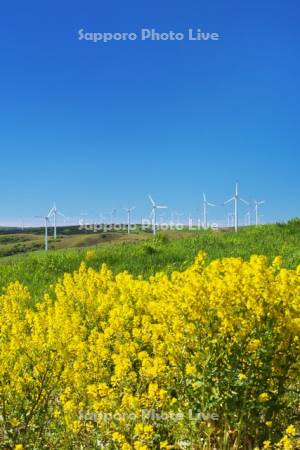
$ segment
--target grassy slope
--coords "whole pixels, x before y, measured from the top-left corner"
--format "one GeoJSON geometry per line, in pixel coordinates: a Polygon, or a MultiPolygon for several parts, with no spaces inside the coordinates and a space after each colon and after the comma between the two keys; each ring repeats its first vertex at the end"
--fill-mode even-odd
{"type": "MultiPolygon", "coordinates": [[[[170,239],[159,238],[141,242],[119,243],[94,246],[95,256],[88,264],[93,267],[98,268],[104,261],[116,273],[126,269],[136,275],[148,276],[158,271],[163,270],[170,272],[176,269],[182,269],[190,264],[199,250],[206,250],[209,260],[227,256],[240,256],[247,259],[253,254],[264,254],[271,259],[278,255],[283,256],[285,266],[289,268],[296,267],[300,262],[300,223],[286,225],[269,225],[244,229],[240,230],[238,234],[231,232],[216,232],[204,231],[193,233],[191,237],[186,232],[170,234],[177,239],[170,239]]],[[[36,252],[1,260],[0,269],[0,287],[4,287],[11,281],[19,280],[28,286],[34,298],[38,298],[48,287],[65,273],[76,270],[84,258],[87,249],[67,249],[69,250],[51,251],[46,254],[42,252],[36,252]]]]}
{"type": "MultiPolygon", "coordinates": [[[[114,232],[98,233],[87,232],[83,233],[77,233],[64,235],[60,235],[55,241],[50,233],[49,240],[49,247],[51,250],[55,250],[67,248],[72,248],[85,247],[99,244],[115,242],[122,242],[128,240],[128,236],[126,233],[114,232]]],[[[0,234],[0,257],[10,256],[44,249],[44,235],[39,233],[24,232],[24,233],[0,234]]],[[[131,236],[129,240],[139,240],[143,238],[143,234],[139,233],[131,236]]],[[[143,233],[148,238],[150,234],[143,233]]]]}

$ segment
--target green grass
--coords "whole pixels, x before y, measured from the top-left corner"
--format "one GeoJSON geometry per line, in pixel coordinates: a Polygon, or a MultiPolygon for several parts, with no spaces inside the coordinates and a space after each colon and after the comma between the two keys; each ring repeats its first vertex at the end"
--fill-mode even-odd
{"type": "MultiPolygon", "coordinates": [[[[136,275],[147,277],[158,271],[170,272],[174,270],[181,270],[188,266],[200,250],[206,251],[208,255],[208,260],[224,257],[241,257],[247,260],[253,254],[264,254],[271,260],[278,255],[283,256],[284,266],[288,268],[293,268],[300,264],[300,221],[291,221],[287,224],[267,225],[242,229],[237,233],[227,231],[171,232],[159,236],[155,239],[139,240],[129,242],[116,240],[104,245],[96,245],[92,247],[95,251],[95,257],[87,263],[94,268],[99,268],[102,263],[106,263],[115,273],[126,270],[136,275]]],[[[34,299],[38,299],[44,292],[66,272],[72,272],[78,268],[86,253],[86,249],[73,248],[69,249],[45,252],[38,251],[8,258],[0,258],[0,288],[4,287],[10,282],[18,280],[28,286],[34,299]]],[[[132,239],[137,239],[133,234],[132,239]]]]}

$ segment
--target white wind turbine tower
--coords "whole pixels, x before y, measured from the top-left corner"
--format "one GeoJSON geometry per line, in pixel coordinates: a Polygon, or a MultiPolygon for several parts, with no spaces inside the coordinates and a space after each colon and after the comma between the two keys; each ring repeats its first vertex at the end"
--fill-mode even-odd
{"type": "Polygon", "coordinates": [[[247,205],[249,206],[249,202],[248,202],[240,197],[239,194],[239,185],[237,181],[236,184],[235,192],[234,196],[225,202],[224,205],[229,203],[233,201],[234,203],[234,222],[235,232],[239,231],[238,230],[238,209],[239,201],[241,201],[247,205]]]}
{"type": "Polygon", "coordinates": [[[153,198],[149,195],[149,199],[152,205],[152,212],[151,210],[152,218],[152,223],[153,235],[157,234],[156,233],[156,217],[157,209],[165,209],[168,207],[166,206],[158,205],[154,202],[153,198]]]}
{"type": "Polygon", "coordinates": [[[132,207],[130,208],[124,208],[124,209],[127,213],[127,224],[128,234],[130,234],[131,222],[131,213],[135,208],[136,207],[132,207]]]}
{"type": "Polygon", "coordinates": [[[204,219],[204,227],[206,230],[208,226],[207,215],[207,207],[209,206],[213,207],[216,205],[207,201],[206,195],[207,194],[203,193],[203,203],[204,219]]]}
{"type": "Polygon", "coordinates": [[[234,215],[233,213],[229,213],[227,217],[227,226],[229,227],[233,227],[234,225],[234,215]]]}
{"type": "Polygon", "coordinates": [[[265,203],[264,199],[263,201],[259,201],[255,200],[254,202],[255,206],[255,214],[256,226],[259,225],[259,207],[264,204],[265,204],[265,203]]]}
{"type": "Polygon", "coordinates": [[[54,201],[54,205],[50,210],[48,214],[48,219],[53,216],[54,224],[53,222],[54,230],[54,239],[58,238],[57,237],[57,220],[58,216],[63,217],[65,220],[66,218],[66,216],[62,214],[62,213],[57,210],[56,204],[54,201]]]}
{"type": "Polygon", "coordinates": [[[251,211],[249,210],[245,215],[245,226],[250,226],[251,224],[251,211]]]}
{"type": "Polygon", "coordinates": [[[46,216],[35,216],[35,217],[43,219],[45,222],[45,251],[48,251],[48,228],[50,224],[49,218],[49,214],[46,216]]]}

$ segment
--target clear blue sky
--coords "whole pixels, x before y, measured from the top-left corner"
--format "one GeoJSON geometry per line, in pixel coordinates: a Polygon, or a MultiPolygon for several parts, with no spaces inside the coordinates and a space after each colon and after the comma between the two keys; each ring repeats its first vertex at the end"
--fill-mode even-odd
{"type": "MultiPolygon", "coordinates": [[[[300,214],[299,187],[300,145],[300,26],[300,4],[298,0],[247,1],[235,0],[150,0],[78,1],[46,0],[6,1],[1,2],[0,50],[1,54],[0,146],[1,150],[1,206],[0,223],[45,213],[55,199],[64,214],[73,217],[82,212],[108,212],[112,207],[137,206],[137,216],[149,214],[148,194],[177,210],[198,215],[203,189],[212,201],[220,203],[233,194],[234,181],[238,178],[241,184],[241,193],[245,199],[267,199],[264,220],[283,220],[300,214]],[[143,42],[139,40],[131,42],[93,43],[78,40],[78,29],[99,32],[138,32],[143,27],[184,32],[189,28],[200,28],[204,31],[221,33],[221,40],[217,42],[143,42]]],[[[212,213],[216,220],[226,213],[220,208],[212,213]]]]}

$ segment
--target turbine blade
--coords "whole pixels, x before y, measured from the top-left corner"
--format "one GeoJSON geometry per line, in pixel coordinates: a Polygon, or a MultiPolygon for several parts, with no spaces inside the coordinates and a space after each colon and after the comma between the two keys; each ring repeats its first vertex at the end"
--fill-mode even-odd
{"type": "Polygon", "coordinates": [[[235,197],[233,197],[228,200],[224,202],[224,206],[225,205],[235,200],[235,197]]]}
{"type": "Polygon", "coordinates": [[[249,206],[250,204],[251,203],[247,201],[240,197],[240,200],[245,204],[249,206]]]}
{"type": "Polygon", "coordinates": [[[216,205],[209,202],[207,202],[207,206],[208,205],[213,207],[216,206],[216,205]]]}
{"type": "Polygon", "coordinates": [[[157,209],[165,209],[169,207],[163,205],[159,205],[158,204],[157,209]]]}
{"type": "Polygon", "coordinates": [[[152,197],[150,196],[152,195],[148,195],[150,201],[153,206],[155,206],[155,203],[152,197]]]}

